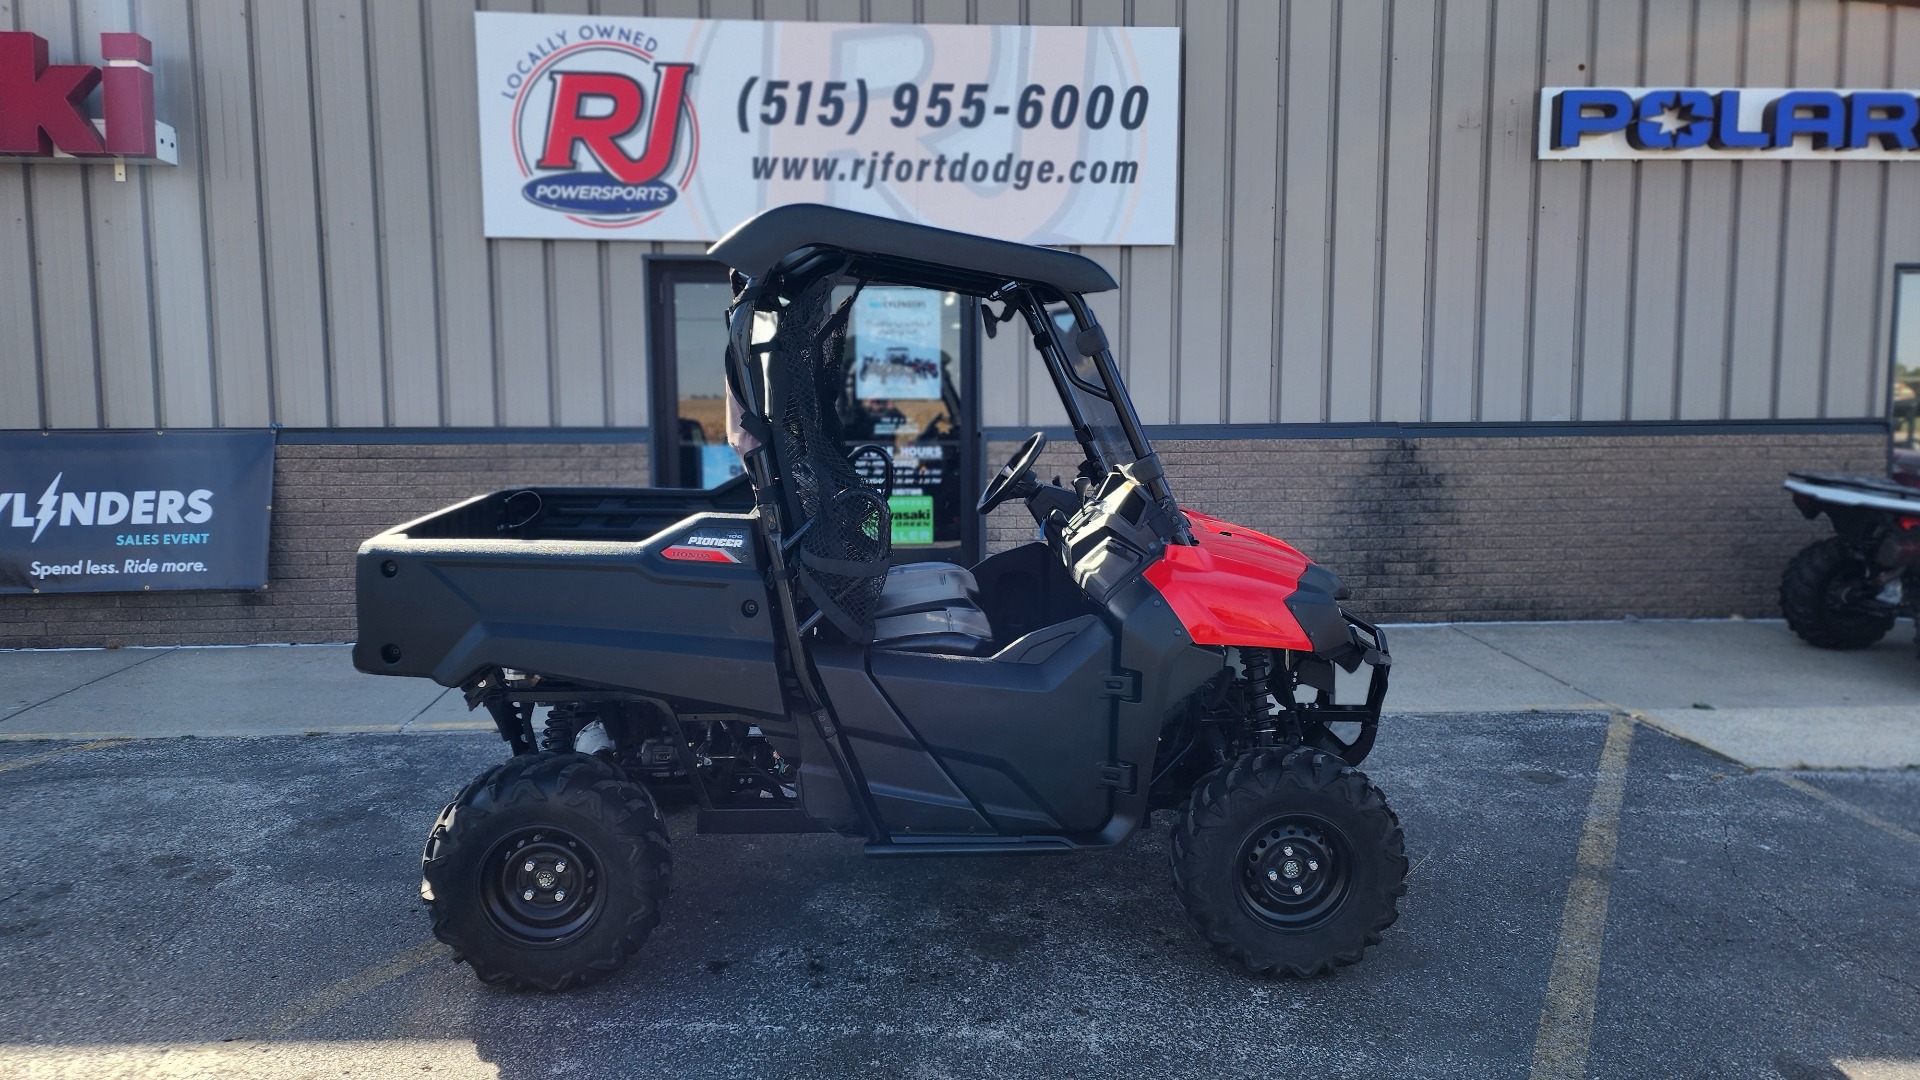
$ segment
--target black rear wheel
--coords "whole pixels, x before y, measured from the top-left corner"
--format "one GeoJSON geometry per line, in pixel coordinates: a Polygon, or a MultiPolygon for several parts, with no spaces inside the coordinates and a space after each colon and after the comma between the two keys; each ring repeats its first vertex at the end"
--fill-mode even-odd
{"type": "Polygon", "coordinates": [[[1377,786],[1333,754],[1312,747],[1251,752],[1203,778],[1175,824],[1170,845],[1177,896],[1198,931],[1215,949],[1259,973],[1282,971],[1305,978],[1357,960],[1397,918],[1397,899],[1404,894],[1407,863],[1401,826],[1377,786]]]}
{"type": "Polygon", "coordinates": [[[642,944],[655,924],[668,886],[671,863],[664,823],[649,793],[597,759],[569,752],[517,756],[470,783],[436,821],[424,851],[422,893],[429,906],[435,935],[468,962],[481,980],[522,989],[562,990],[594,982],[610,974],[642,944]]]}
{"type": "Polygon", "coordinates": [[[1806,642],[1821,648],[1847,650],[1866,648],[1880,640],[1894,625],[1895,614],[1869,607],[1878,588],[1867,560],[1838,537],[1830,537],[1803,548],[1787,566],[1780,588],[1781,609],[1790,628],[1806,642]]]}

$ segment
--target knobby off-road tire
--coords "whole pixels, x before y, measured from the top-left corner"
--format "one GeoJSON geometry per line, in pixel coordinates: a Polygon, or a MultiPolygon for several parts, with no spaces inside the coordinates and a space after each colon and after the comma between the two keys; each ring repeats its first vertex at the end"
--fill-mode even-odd
{"type": "Polygon", "coordinates": [[[1377,786],[1336,756],[1314,748],[1253,751],[1203,777],[1173,827],[1170,848],[1176,894],[1199,934],[1220,952],[1258,973],[1284,972],[1307,978],[1356,961],[1397,918],[1397,899],[1404,894],[1407,863],[1401,826],[1377,786]]]}
{"type": "Polygon", "coordinates": [[[1865,648],[1879,641],[1894,625],[1896,617],[1842,608],[1834,595],[1836,585],[1865,579],[1866,569],[1861,559],[1838,537],[1830,537],[1807,546],[1792,559],[1782,577],[1780,599],[1782,612],[1790,628],[1806,642],[1825,649],[1848,650],[1865,648]]]}
{"type": "Polygon", "coordinates": [[[657,923],[670,880],[671,861],[665,824],[650,794],[597,759],[570,752],[520,755],[482,775],[464,788],[436,821],[423,854],[422,896],[428,903],[434,935],[454,949],[482,981],[520,989],[565,990],[604,979],[637,950],[657,923]]]}

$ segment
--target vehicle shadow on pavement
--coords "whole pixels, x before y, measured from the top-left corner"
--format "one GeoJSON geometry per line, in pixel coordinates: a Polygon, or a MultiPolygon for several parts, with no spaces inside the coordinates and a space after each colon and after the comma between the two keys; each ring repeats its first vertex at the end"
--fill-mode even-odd
{"type": "MultiPolygon", "coordinates": [[[[82,1051],[232,1045],[227,1071],[292,1074],[362,1062],[437,1075],[680,1077],[814,1073],[933,1076],[1526,1075],[1607,717],[1591,712],[1398,718],[1368,765],[1402,816],[1414,869],[1399,922],[1361,964],[1314,981],[1251,978],[1209,951],[1188,929],[1168,886],[1164,816],[1118,852],[1076,857],[870,861],[842,837],[694,837],[690,812],[674,811],[675,884],[663,924],[631,964],[605,985],[557,996],[485,988],[428,936],[417,893],[419,841],[443,800],[504,753],[496,740],[471,735],[148,741],[76,751],[0,774],[11,826],[0,838],[8,901],[0,922],[0,1071],[69,1076],[105,1071],[82,1051]]],[[[1771,780],[1643,728],[1632,748],[1599,981],[1589,1075],[1849,1075],[1834,1062],[1920,1060],[1920,949],[1913,918],[1920,877],[1911,846],[1771,780]]],[[[1920,775],[1809,778],[1919,830],[1920,775]]]]}
{"type": "MultiPolygon", "coordinates": [[[[410,983],[402,1015],[457,993],[471,1001],[466,1027],[481,1057],[509,1077],[552,1075],[555,1044],[578,1075],[745,1076],[790,1072],[866,1075],[1265,1075],[1275,1068],[1367,1075],[1496,1075],[1528,1060],[1566,881],[1606,717],[1580,713],[1526,719],[1526,726],[1445,722],[1428,748],[1406,744],[1369,762],[1403,816],[1416,868],[1400,921],[1360,965],[1314,981],[1255,978],[1215,955],[1190,930],[1169,889],[1165,815],[1118,852],[1075,857],[879,861],[862,858],[856,842],[834,837],[693,837],[688,813],[674,813],[675,891],[664,922],[632,965],[605,985],[561,997],[496,992],[458,983],[464,972],[438,972],[410,983]]],[[[403,1028],[407,1037],[431,1037],[433,1025],[403,1028]]]]}

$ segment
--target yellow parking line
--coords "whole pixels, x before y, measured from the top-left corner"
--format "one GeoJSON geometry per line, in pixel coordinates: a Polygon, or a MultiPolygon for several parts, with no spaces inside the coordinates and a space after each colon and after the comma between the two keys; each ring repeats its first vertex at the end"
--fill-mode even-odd
{"type": "Polygon", "coordinates": [[[1796,777],[1787,774],[1769,773],[1771,778],[1791,789],[1815,798],[1851,817],[1909,843],[1920,845],[1920,835],[1796,777]]]}
{"type": "Polygon", "coordinates": [[[1568,889],[1529,1075],[1532,1080],[1569,1080],[1585,1075],[1596,1003],[1611,874],[1614,867],[1620,812],[1635,721],[1623,712],[1615,712],[1610,723],[1577,852],[1575,872],[1568,889]]]}
{"type": "Polygon", "coordinates": [[[305,1001],[287,1010],[263,1028],[262,1033],[266,1038],[279,1038],[305,1022],[334,1011],[354,999],[420,968],[435,960],[451,956],[443,945],[435,940],[403,952],[383,963],[330,985],[305,1001]]]}
{"type": "Polygon", "coordinates": [[[69,754],[94,749],[127,741],[126,739],[103,739],[62,747],[51,751],[12,760],[0,764],[0,773],[21,769],[69,754]]]}

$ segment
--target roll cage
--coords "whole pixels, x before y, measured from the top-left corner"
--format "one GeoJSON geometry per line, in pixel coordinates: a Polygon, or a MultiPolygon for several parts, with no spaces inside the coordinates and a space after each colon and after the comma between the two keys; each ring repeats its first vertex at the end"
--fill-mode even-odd
{"type": "Polygon", "coordinates": [[[988,334],[1017,315],[1023,317],[1087,459],[1082,473],[1096,483],[1117,469],[1141,485],[1176,525],[1169,542],[1190,543],[1192,539],[1126,390],[1106,334],[1083,296],[1118,287],[1104,267],[1078,254],[979,237],[817,205],[799,204],[771,209],[747,221],[712,246],[709,253],[734,269],[735,301],[729,311],[728,381],[750,418],[769,423],[767,357],[775,350],[755,339],[756,313],[780,315],[789,302],[823,278],[867,284],[902,285],[961,293],[981,300],[988,334]]]}

